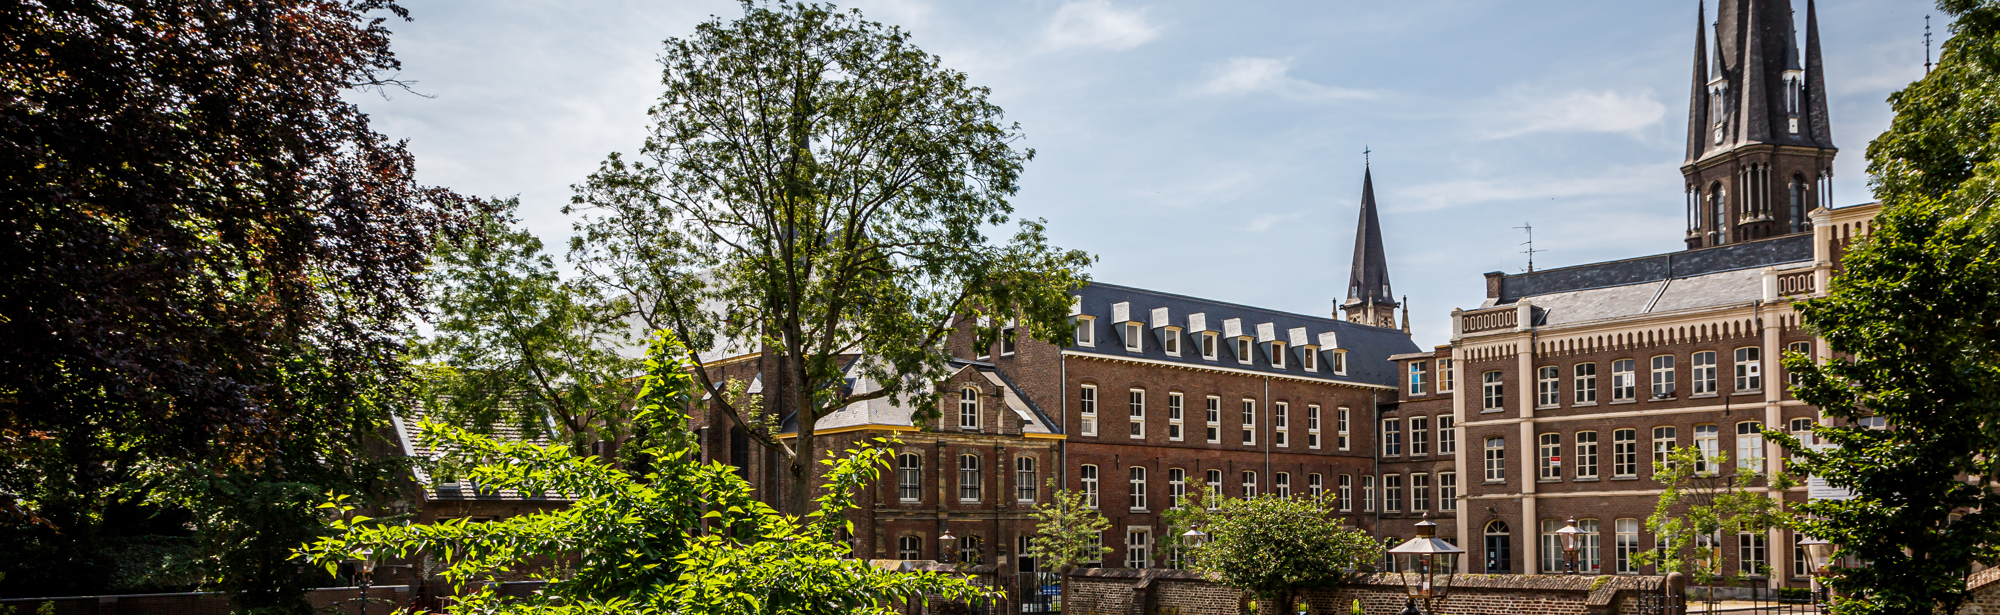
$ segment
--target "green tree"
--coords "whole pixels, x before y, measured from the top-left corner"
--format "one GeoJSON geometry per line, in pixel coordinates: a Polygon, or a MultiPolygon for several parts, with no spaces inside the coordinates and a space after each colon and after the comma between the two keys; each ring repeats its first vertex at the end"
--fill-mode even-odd
{"type": "Polygon", "coordinates": [[[784,515],[752,498],[752,487],[721,462],[701,463],[685,410],[698,402],[686,349],[665,331],[650,343],[633,420],[650,434],[641,444],[653,470],[639,476],[594,458],[575,455],[564,446],[504,441],[441,423],[424,422],[420,437],[438,450],[448,451],[440,466],[483,485],[532,493],[563,493],[575,499],[568,507],[477,524],[460,519],[430,524],[388,522],[355,515],[351,504],[328,503],[337,534],[298,548],[299,557],[330,569],[364,550],[410,558],[426,552],[449,563],[441,575],[455,584],[492,580],[507,570],[527,572],[549,581],[540,594],[521,601],[501,601],[488,584],[451,608],[453,613],[684,613],[781,615],[891,613],[896,601],[936,596],[953,601],[997,600],[998,594],[952,574],[886,572],[854,558],[844,538],[853,530],[844,513],[856,507],[855,493],[877,479],[889,458],[875,442],[820,460],[829,483],[813,512],[801,518],[784,515]]]}
{"type": "Polygon", "coordinates": [[[1103,545],[1103,535],[1111,525],[1085,494],[1061,488],[1053,478],[1048,482],[1049,500],[1031,511],[1036,519],[1036,534],[1030,538],[1029,548],[1021,555],[1034,558],[1039,567],[1055,570],[1060,580],[1063,604],[1068,604],[1068,574],[1080,564],[1100,562],[1110,548],[1103,545]]]}
{"type": "Polygon", "coordinates": [[[957,319],[987,317],[989,325],[1011,320],[1037,339],[1060,339],[1069,329],[1070,291],[1084,284],[1088,255],[1049,246],[1040,221],[1023,221],[1004,244],[987,238],[989,228],[1008,223],[1021,165],[1033,154],[1013,148],[1020,135],[981,89],[910,43],[908,33],[827,6],[785,2],[764,6],[746,1],[742,19],[702,23],[691,38],[666,40],[664,92],[651,113],[654,124],[640,155],[631,160],[614,153],[580,186],[569,210],[581,217],[569,252],[588,280],[628,299],[632,317],[649,328],[675,330],[703,360],[711,351],[766,352],[783,358],[781,375],[764,388],[771,415],[785,417],[798,436],[782,442],[773,433],[777,420],[759,416],[725,396],[727,385],[695,372],[718,406],[758,442],[787,455],[785,508],[798,514],[810,499],[817,420],[850,404],[874,398],[900,398],[935,415],[935,384],[948,366],[944,342],[957,319]],[[858,367],[882,387],[864,392],[839,386],[854,354],[872,357],[858,367]]]}
{"type": "Polygon", "coordinates": [[[628,325],[621,319],[616,305],[597,297],[589,285],[564,281],[539,239],[519,225],[513,215],[519,200],[507,198],[478,219],[478,233],[440,244],[427,277],[430,302],[435,311],[433,336],[415,346],[416,356],[434,367],[425,376],[425,402],[439,422],[488,428],[501,420],[529,434],[546,434],[550,418],[557,422],[557,436],[581,456],[593,442],[617,442],[629,435],[623,414],[630,408],[635,390],[626,380],[639,373],[639,361],[619,353],[628,325]]]}
{"type": "Polygon", "coordinates": [[[1698,447],[1688,446],[1671,450],[1666,461],[1654,463],[1653,477],[1664,487],[1653,514],[1646,520],[1647,529],[1658,538],[1659,549],[1633,555],[1637,565],[1655,565],[1661,573],[1680,572],[1688,575],[1694,584],[1713,587],[1718,584],[1746,580],[1752,575],[1768,574],[1768,569],[1725,571],[1721,550],[1741,532],[1764,533],[1785,523],[1784,501],[1757,487],[1766,486],[1780,493],[1796,484],[1788,475],[1778,474],[1765,483],[1765,474],[1733,465],[1727,455],[1704,456],[1698,447]]]}
{"type": "Polygon", "coordinates": [[[319,579],[283,564],[291,545],[320,531],[311,513],[326,491],[369,492],[394,468],[364,454],[390,411],[408,400],[400,336],[420,309],[422,272],[435,237],[462,229],[467,200],[414,182],[414,159],[398,142],[377,133],[349,98],[360,88],[395,86],[386,19],[407,14],[386,0],[130,0],[103,2],[58,1],[10,4],[0,20],[0,175],[7,177],[0,201],[0,466],[0,508],[31,511],[35,522],[0,525],[0,595],[62,595],[187,587],[233,590],[239,607],[304,611],[303,590],[319,579]],[[165,568],[186,564],[196,572],[173,579],[133,571],[139,557],[165,568]]]}
{"type": "Polygon", "coordinates": [[[1967,597],[1965,579],[1974,564],[2000,564],[2000,499],[1994,481],[2000,469],[2000,289],[2000,227],[1992,206],[2000,185],[2000,7],[1989,1],[1943,0],[1938,5],[1955,20],[1936,69],[1889,98],[1896,115],[1890,128],[1868,146],[1870,180],[1884,207],[1867,236],[1850,247],[1826,297],[1801,304],[1802,322],[1825,338],[1836,357],[1821,366],[1799,355],[1787,355],[1784,366],[1799,379],[1793,394],[1836,420],[1813,431],[1822,449],[1807,449],[1785,434],[1773,434],[1801,458],[1795,469],[1853,492],[1853,499],[1814,501],[1803,506],[1795,529],[1835,543],[1842,553],[1870,564],[1837,569],[1829,584],[1845,596],[1833,608],[1844,615],[1954,613],[1967,597]],[[1855,422],[1871,416],[1887,421],[1888,429],[1865,429],[1855,422]]]}
{"type": "MultiPolygon", "coordinates": [[[[1201,511],[1186,518],[1208,537],[1186,551],[1192,569],[1211,574],[1223,584],[1250,593],[1265,605],[1277,605],[1266,612],[1286,614],[1304,589],[1338,584],[1354,571],[1373,562],[1386,551],[1386,539],[1379,540],[1354,527],[1343,526],[1333,497],[1282,497],[1268,495],[1246,498],[1212,496],[1215,509],[1207,511],[1205,506],[1183,505],[1183,510],[1201,511]]],[[[1180,529],[1170,525],[1170,532],[1180,529]]]]}

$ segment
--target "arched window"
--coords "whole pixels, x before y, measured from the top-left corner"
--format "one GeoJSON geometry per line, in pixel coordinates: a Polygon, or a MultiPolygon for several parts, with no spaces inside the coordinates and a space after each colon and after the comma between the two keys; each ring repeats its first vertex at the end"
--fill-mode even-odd
{"type": "Polygon", "coordinates": [[[1790,183],[1788,216],[1789,220],[1789,230],[1794,233],[1801,232],[1804,228],[1806,208],[1805,203],[1805,196],[1806,184],[1802,176],[1795,175],[1790,183]]]}
{"type": "Polygon", "coordinates": [[[922,559],[921,552],[923,539],[917,536],[903,536],[898,538],[898,558],[904,560],[918,560],[922,559]]]}
{"type": "Polygon", "coordinates": [[[1721,188],[1720,182],[1712,185],[1709,190],[1709,210],[1714,218],[1714,222],[1712,231],[1715,235],[1714,244],[1719,245],[1729,243],[1729,223],[1726,205],[1726,198],[1721,188]]]}
{"type": "Polygon", "coordinates": [[[965,502],[975,502],[980,501],[982,484],[981,461],[977,455],[971,454],[962,454],[959,458],[959,483],[960,501],[965,502]]]}
{"type": "Polygon", "coordinates": [[[1494,520],[1485,527],[1485,551],[1486,559],[1485,572],[1489,574],[1506,574],[1511,572],[1511,542],[1510,529],[1504,521],[1494,520]]]}
{"type": "Polygon", "coordinates": [[[898,456],[897,474],[898,478],[898,496],[900,501],[910,503],[918,502],[921,498],[921,457],[913,453],[905,453],[898,456]]]}
{"type": "Polygon", "coordinates": [[[959,402],[959,420],[961,430],[979,431],[979,393],[976,388],[969,386],[961,388],[959,402]]]}

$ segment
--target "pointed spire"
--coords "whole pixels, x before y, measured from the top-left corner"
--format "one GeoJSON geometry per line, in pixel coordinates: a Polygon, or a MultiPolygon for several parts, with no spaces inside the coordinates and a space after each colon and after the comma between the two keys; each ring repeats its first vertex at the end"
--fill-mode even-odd
{"type": "Polygon", "coordinates": [[[1691,87],[1689,109],[1686,163],[1692,163],[1700,159],[1705,147],[1705,137],[1708,133],[1707,94],[1707,86],[1709,79],[1705,34],[1705,1],[1698,0],[1697,23],[1692,83],[1691,87]]]}
{"type": "Polygon", "coordinates": [[[1748,20],[1742,42],[1745,51],[1740,72],[1742,87],[1740,91],[1739,142],[1768,142],[1772,135],[1769,91],[1769,80],[1777,76],[1767,66],[1765,49],[1768,45],[1764,36],[1768,19],[1760,0],[1749,0],[1748,20]]]}
{"type": "Polygon", "coordinates": [[[1397,304],[1392,294],[1379,220],[1378,210],[1372,184],[1372,168],[1365,168],[1360,215],[1357,228],[1346,307],[1350,312],[1350,320],[1354,320],[1352,312],[1357,307],[1367,309],[1360,322],[1377,326],[1393,327],[1393,309],[1397,304]],[[1385,315],[1375,314],[1376,306],[1389,308],[1390,312],[1385,315]]]}
{"type": "Polygon", "coordinates": [[[1805,67],[1806,73],[1806,118],[1810,124],[1809,133],[1815,146],[1827,148],[1835,148],[1830,131],[1820,48],[1814,0],[1807,0],[1805,67]]]}
{"type": "Polygon", "coordinates": [[[1410,309],[1407,300],[1407,296],[1402,296],[1402,331],[1407,335],[1411,333],[1410,314],[1410,309]]]}

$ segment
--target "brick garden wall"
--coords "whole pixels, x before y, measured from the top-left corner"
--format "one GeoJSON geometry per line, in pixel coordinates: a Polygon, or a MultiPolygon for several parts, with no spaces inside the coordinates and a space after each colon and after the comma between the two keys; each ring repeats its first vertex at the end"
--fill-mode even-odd
{"type": "MultiPolygon", "coordinates": [[[[0,600],[0,615],[26,615],[38,613],[46,605],[52,605],[54,615],[223,615],[231,612],[229,595],[217,592],[179,593],[14,599],[0,600]]],[[[359,588],[322,588],[308,591],[306,598],[316,612],[324,612],[329,606],[339,603],[349,604],[351,613],[354,605],[351,601],[361,596],[359,588]]],[[[368,589],[371,610],[388,613],[387,603],[405,606],[411,599],[408,586],[375,586],[368,589]]]]}
{"type": "MultiPolygon", "coordinates": [[[[1663,580],[1657,577],[1589,576],[1466,575],[1459,577],[1450,598],[1444,603],[1442,612],[1451,615],[1632,615],[1636,613],[1638,591],[1656,589],[1663,580]]],[[[1194,573],[1171,570],[1092,569],[1073,572],[1065,612],[1070,615],[1247,615],[1246,599],[1240,592],[1209,581],[1194,573]]],[[[1401,581],[1393,574],[1363,575],[1350,584],[1335,588],[1308,590],[1304,596],[1312,615],[1346,615],[1358,599],[1366,615],[1393,615],[1404,609],[1405,595],[1401,581]]],[[[1983,615],[2000,615],[1999,607],[1983,615]]],[[[2000,592],[1995,592],[1995,601],[2000,603],[2000,592]]]]}

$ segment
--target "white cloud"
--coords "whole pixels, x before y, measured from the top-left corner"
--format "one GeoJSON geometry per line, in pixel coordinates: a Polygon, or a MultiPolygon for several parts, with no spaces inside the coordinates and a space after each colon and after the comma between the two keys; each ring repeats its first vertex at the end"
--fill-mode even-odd
{"type": "Polygon", "coordinates": [[[1540,132],[1634,132],[1661,121],[1665,117],[1666,108],[1649,88],[1628,94],[1612,91],[1597,92],[1581,90],[1555,94],[1516,89],[1501,98],[1498,117],[1488,118],[1487,123],[1501,125],[1507,128],[1487,131],[1485,136],[1496,139],[1540,132]]]}
{"type": "Polygon", "coordinates": [[[1144,44],[1158,37],[1160,28],[1147,20],[1144,9],[1131,9],[1115,7],[1105,0],[1078,0],[1062,4],[1044,31],[1044,43],[1051,48],[1092,47],[1116,50],[1127,50],[1144,44]]]}
{"type": "Polygon", "coordinates": [[[1398,213],[1442,210],[1483,203],[1548,199],[1577,199],[1635,194],[1660,194],[1660,178],[1675,178],[1678,165],[1646,165],[1612,169],[1610,173],[1589,177],[1547,178],[1461,179],[1418,185],[1394,191],[1393,198],[1384,200],[1384,206],[1398,213]]]}
{"type": "Polygon", "coordinates": [[[1294,99],[1313,100],[1372,98],[1377,95],[1373,92],[1326,86],[1290,76],[1291,59],[1237,57],[1211,68],[1207,79],[1193,88],[1194,93],[1208,95],[1239,95],[1255,93],[1270,93],[1294,99]]]}

